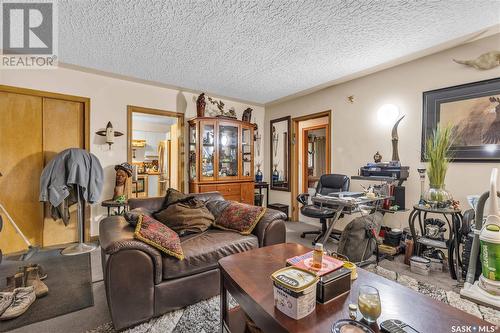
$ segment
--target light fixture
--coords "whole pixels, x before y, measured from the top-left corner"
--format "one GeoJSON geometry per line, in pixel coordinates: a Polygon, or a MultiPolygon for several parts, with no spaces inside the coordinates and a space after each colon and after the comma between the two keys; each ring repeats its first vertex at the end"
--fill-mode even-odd
{"type": "Polygon", "coordinates": [[[101,130],[96,132],[97,135],[106,137],[106,142],[109,146],[110,149],[111,147],[111,146],[114,142],[114,137],[118,137],[123,135],[123,133],[118,131],[114,131],[112,124],[109,120],[108,122],[105,130],[101,130]]]}
{"type": "Polygon", "coordinates": [[[392,104],[383,104],[378,110],[377,114],[377,118],[379,122],[385,125],[391,125],[395,123],[398,118],[400,114],[399,108],[396,105],[392,104]]]}

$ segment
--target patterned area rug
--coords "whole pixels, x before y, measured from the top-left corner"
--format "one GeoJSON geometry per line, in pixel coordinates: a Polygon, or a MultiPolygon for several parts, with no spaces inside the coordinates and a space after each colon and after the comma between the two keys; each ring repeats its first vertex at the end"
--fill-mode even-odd
{"type": "MultiPolygon", "coordinates": [[[[219,332],[219,320],[220,298],[217,296],[182,309],[171,312],[122,332],[123,333],[206,333],[219,332]]],[[[366,269],[386,278],[397,282],[407,287],[466,312],[467,312],[494,324],[500,327],[500,311],[495,310],[487,307],[478,305],[465,299],[461,299],[459,294],[453,291],[446,291],[430,284],[418,281],[414,278],[391,271],[378,266],[369,266],[366,269]]],[[[85,333],[116,333],[111,323],[107,323],[85,333]]],[[[237,305],[230,300],[230,307],[237,305]]]]}

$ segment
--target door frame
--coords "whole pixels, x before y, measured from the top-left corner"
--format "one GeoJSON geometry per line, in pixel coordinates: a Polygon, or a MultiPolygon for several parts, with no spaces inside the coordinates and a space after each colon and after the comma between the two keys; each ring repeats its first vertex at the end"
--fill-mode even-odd
{"type": "Polygon", "coordinates": [[[167,116],[172,117],[176,117],[179,125],[179,130],[181,134],[178,141],[178,173],[177,171],[178,182],[180,185],[180,191],[184,193],[185,185],[185,181],[184,177],[185,171],[185,163],[184,159],[185,155],[184,148],[184,135],[185,137],[184,128],[185,130],[184,121],[184,113],[180,113],[171,111],[158,109],[143,107],[131,105],[127,105],[127,159],[128,163],[132,163],[132,113],[140,113],[154,115],[167,116]]]}
{"type": "MultiPolygon", "coordinates": [[[[320,124],[322,125],[317,125],[303,128],[301,138],[302,136],[303,143],[305,143],[307,139],[307,132],[311,130],[321,129],[324,128],[325,130],[325,141],[326,139],[325,150],[326,148],[325,157],[326,166],[325,170],[327,174],[330,173],[331,165],[330,137],[329,126],[328,124],[320,124]]],[[[302,189],[303,193],[307,193],[308,186],[305,182],[307,175],[307,168],[303,167],[302,170],[302,189]]],[[[302,155],[304,166],[306,165],[305,160],[306,162],[308,157],[307,154],[307,149],[303,149],[303,155],[302,155]]]]}
{"type": "Polygon", "coordinates": [[[291,181],[291,195],[292,217],[292,221],[298,221],[299,217],[298,203],[296,199],[299,193],[298,182],[298,170],[299,144],[298,140],[299,122],[319,118],[328,117],[327,133],[329,144],[328,155],[327,159],[330,161],[329,168],[331,168],[331,147],[330,142],[332,135],[331,136],[332,122],[332,110],[328,110],[320,112],[311,114],[303,116],[292,118],[292,142],[293,148],[291,151],[291,170],[292,174],[291,181]]]}
{"type": "MultiPolygon", "coordinates": [[[[80,96],[57,93],[14,86],[0,85],[0,91],[3,92],[19,94],[24,95],[35,96],[43,98],[49,98],[82,103],[84,108],[83,113],[84,118],[83,120],[84,128],[83,132],[84,138],[83,142],[84,144],[84,149],[90,152],[90,112],[91,102],[90,98],[80,96]]],[[[91,215],[90,206],[88,203],[83,211],[84,223],[84,241],[88,242],[93,240],[90,234],[91,220],[91,215]]],[[[42,245],[43,243],[43,237],[42,239],[42,245]]]]}

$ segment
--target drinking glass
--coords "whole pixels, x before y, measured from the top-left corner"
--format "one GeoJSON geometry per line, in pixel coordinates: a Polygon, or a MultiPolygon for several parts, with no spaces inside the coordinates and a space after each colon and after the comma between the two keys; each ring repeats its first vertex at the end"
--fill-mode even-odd
{"type": "Polygon", "coordinates": [[[364,285],[359,287],[358,303],[358,307],[365,320],[370,324],[375,323],[381,313],[381,304],[378,290],[370,286],[364,285]]]}

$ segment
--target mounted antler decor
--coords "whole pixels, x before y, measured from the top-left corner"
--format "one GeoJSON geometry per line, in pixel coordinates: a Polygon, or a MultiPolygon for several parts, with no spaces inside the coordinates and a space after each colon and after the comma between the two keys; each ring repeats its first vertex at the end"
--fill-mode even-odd
{"type": "Polygon", "coordinates": [[[461,64],[475,68],[479,70],[488,70],[496,67],[500,65],[500,51],[491,51],[481,55],[477,58],[472,60],[462,60],[452,59],[457,63],[461,64]]]}

